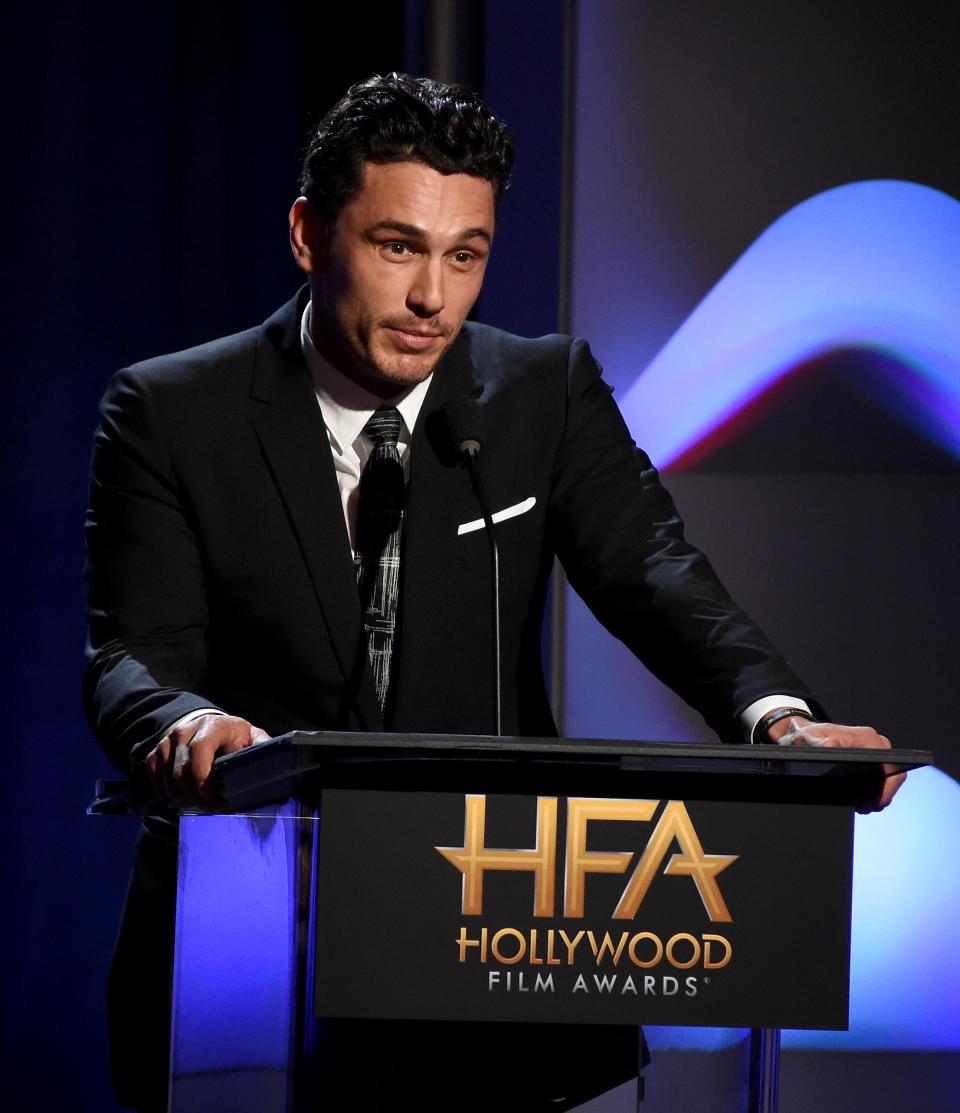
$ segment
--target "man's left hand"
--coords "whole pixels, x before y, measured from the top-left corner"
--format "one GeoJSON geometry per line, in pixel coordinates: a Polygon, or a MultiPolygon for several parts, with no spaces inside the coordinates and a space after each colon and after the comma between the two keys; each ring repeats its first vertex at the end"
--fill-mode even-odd
{"type": "MultiPolygon", "coordinates": [[[[785,718],[772,725],[767,734],[769,741],[781,745],[798,745],[834,748],[891,749],[891,741],[871,727],[811,722],[799,716],[785,718]]],[[[856,809],[862,813],[881,810],[887,806],[906,778],[906,774],[895,772],[892,765],[883,764],[883,780],[878,783],[875,794],[859,803],[856,809]]]]}

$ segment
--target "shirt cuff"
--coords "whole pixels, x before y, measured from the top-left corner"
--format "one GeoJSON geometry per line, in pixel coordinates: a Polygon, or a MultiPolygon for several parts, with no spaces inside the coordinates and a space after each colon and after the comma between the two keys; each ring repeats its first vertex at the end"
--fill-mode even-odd
{"type": "Polygon", "coordinates": [[[740,715],[741,724],[748,744],[755,742],[754,734],[757,727],[763,718],[779,708],[794,707],[812,715],[810,707],[804,700],[789,696],[779,695],[771,695],[753,702],[740,715]]]}

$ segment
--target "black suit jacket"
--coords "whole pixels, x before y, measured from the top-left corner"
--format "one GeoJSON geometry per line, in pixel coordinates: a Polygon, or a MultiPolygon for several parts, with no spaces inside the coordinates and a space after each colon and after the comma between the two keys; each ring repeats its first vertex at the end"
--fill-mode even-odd
{"type": "Polygon", "coordinates": [[[595,615],[657,674],[697,708],[722,737],[738,740],[737,714],[754,699],[773,692],[813,698],[719,584],[704,556],[684,540],[681,520],[649,461],[634,445],[585,342],[558,335],[529,341],[469,322],[433,376],[413,437],[394,673],[394,703],[382,721],[364,651],[358,595],[331,454],[300,346],[299,325],[305,290],[260,327],[195,349],[139,364],[111,380],[94,447],[86,572],[91,618],[85,701],[96,734],[116,764],[124,769],[184,713],[212,703],[275,734],[296,728],[486,733],[492,732],[489,550],[482,530],[459,535],[457,527],[481,514],[438,412],[447,397],[465,393],[479,400],[487,433],[479,463],[494,511],[534,498],[533,508],[500,524],[505,734],[553,734],[540,663],[540,629],[547,582],[555,553],[595,615]]]}
{"type": "MultiPolygon", "coordinates": [[[[647,458],[636,449],[585,343],[560,336],[526,340],[468,323],[434,375],[413,435],[392,699],[383,722],[366,658],[354,570],[327,436],[299,344],[303,292],[258,329],[123,370],[109,385],[95,442],[88,530],[89,662],[83,691],[95,733],[117,766],[128,770],[186,712],[214,704],[275,734],[298,728],[488,733],[493,729],[489,550],[483,531],[457,532],[481,515],[439,416],[445,398],[465,394],[478,398],[487,429],[480,464],[494,511],[534,499],[530,509],[500,524],[505,734],[553,734],[540,663],[540,631],[546,587],[555,554],[600,620],[707,717],[722,737],[739,739],[738,712],[765,693],[812,697],[720,586],[703,555],[685,542],[681,522],[647,458]]],[[[354,1075],[365,1076],[370,1042],[389,1058],[384,1107],[394,1100],[393,1086],[412,1094],[433,1078],[440,1109],[459,1083],[437,1072],[445,1062],[456,1075],[471,1054],[477,1059],[468,1076],[489,1081],[473,1095],[476,1108],[508,1108],[488,1065],[510,1052],[521,1066],[542,1058],[567,1102],[556,1104],[549,1093],[518,1091],[517,1108],[566,1108],[636,1073],[637,1031],[529,1026],[464,1032],[453,1025],[353,1026],[329,1037],[347,1099],[331,1107],[351,1108],[354,1075]]],[[[169,970],[175,886],[175,848],[146,832],[140,846],[111,978],[109,1008],[117,1095],[128,1103],[161,1101],[165,1092],[169,970]]]]}

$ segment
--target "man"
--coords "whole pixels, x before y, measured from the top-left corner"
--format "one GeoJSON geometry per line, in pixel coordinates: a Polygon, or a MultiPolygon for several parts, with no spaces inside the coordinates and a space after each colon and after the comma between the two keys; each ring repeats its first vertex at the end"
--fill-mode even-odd
{"type": "MultiPolygon", "coordinates": [[[[635,448],[585,343],[555,336],[531,342],[464,321],[480,289],[512,160],[512,138],[478,98],[461,89],[394,74],[355,85],[320,123],[307,152],[299,197],[290,213],[290,245],[310,285],[260,328],[120,372],[107,391],[94,450],[87,577],[92,625],[85,700],[97,738],[120,768],[147,771],[158,797],[171,808],[209,800],[212,759],[295,728],[491,733],[489,555],[482,533],[459,529],[479,514],[452,447],[442,407],[449,399],[475,398],[486,427],[481,466],[492,509],[513,511],[500,525],[504,734],[554,734],[540,667],[540,628],[547,582],[555,554],[598,617],[727,739],[839,746],[890,746],[872,730],[819,723],[816,700],[724,591],[703,556],[685,542],[679,517],[646,457],[635,448]],[[383,603],[368,549],[365,465],[386,455],[403,471],[392,529],[402,547],[392,603],[383,603]]],[[[166,1014],[154,1005],[152,1033],[136,1017],[150,993],[161,999],[169,968],[143,959],[171,933],[171,840],[154,823],[145,830],[111,981],[114,1033],[137,1023],[135,1046],[114,1047],[120,1098],[148,1107],[136,1088],[150,1071],[162,1078],[166,1014]]],[[[631,1075],[637,1038],[620,1034],[597,1043],[588,1077],[561,1073],[559,1110],[631,1075]],[[602,1053],[611,1048],[624,1060],[605,1068],[602,1053]]],[[[417,1055],[415,1038],[396,1059],[396,1070],[417,1055]]],[[[541,1035],[552,1055],[569,1032],[541,1035]]],[[[899,781],[888,777],[876,801],[885,805],[899,781]]],[[[421,1074],[445,1056],[421,1052],[421,1074]]],[[[534,1109],[539,1096],[527,1094],[516,1107],[534,1109]]],[[[507,1099],[492,1089],[477,1106],[507,1099]]]]}

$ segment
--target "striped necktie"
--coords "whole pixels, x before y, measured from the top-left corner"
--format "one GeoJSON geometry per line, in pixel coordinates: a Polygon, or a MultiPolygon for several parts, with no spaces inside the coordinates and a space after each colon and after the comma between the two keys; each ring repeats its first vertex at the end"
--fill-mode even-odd
{"type": "Polygon", "coordinates": [[[368,652],[381,711],[385,711],[390,682],[390,671],[398,601],[400,548],[405,498],[403,470],[397,446],[401,420],[400,412],[394,407],[382,406],[371,417],[362,430],[373,442],[374,448],[362,472],[359,487],[355,562],[368,652]]]}

